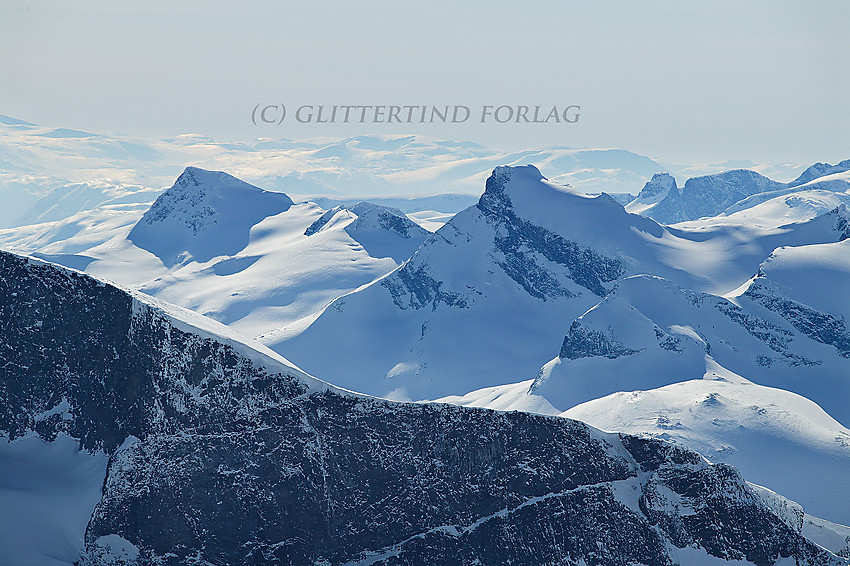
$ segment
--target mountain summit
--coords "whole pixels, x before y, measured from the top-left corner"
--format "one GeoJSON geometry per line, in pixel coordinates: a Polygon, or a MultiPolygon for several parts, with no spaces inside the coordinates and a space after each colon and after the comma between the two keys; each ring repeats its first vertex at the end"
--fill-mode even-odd
{"type": "Polygon", "coordinates": [[[456,215],[417,249],[410,259],[392,273],[334,301],[302,334],[284,336],[272,332],[260,338],[267,344],[336,383],[371,394],[422,399],[469,391],[473,388],[509,382],[523,376],[532,377],[562,339],[566,323],[591,307],[626,274],[651,270],[696,286],[695,276],[664,263],[664,246],[686,249],[692,242],[678,238],[650,219],[631,214],[607,194],[592,197],[549,181],[533,166],[495,168],[478,203],[456,215]],[[337,355],[327,356],[327,344],[333,344],[337,355]]]}
{"type": "Polygon", "coordinates": [[[188,166],[171,187],[159,197],[131,231],[129,238],[136,246],[149,251],[161,259],[166,267],[192,259],[202,263],[220,255],[234,255],[248,245],[250,229],[265,218],[287,211],[294,203],[286,194],[266,191],[219,171],[210,171],[188,166]]]}

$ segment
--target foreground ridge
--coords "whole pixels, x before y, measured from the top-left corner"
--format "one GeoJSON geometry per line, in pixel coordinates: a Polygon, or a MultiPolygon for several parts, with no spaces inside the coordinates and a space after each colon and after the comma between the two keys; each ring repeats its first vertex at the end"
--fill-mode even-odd
{"type": "Polygon", "coordinates": [[[85,275],[0,252],[0,317],[3,321],[0,384],[0,430],[11,440],[33,432],[45,440],[71,434],[86,449],[110,454],[102,496],[86,528],[84,564],[179,564],[191,561],[213,563],[329,564],[502,563],[673,564],[690,557],[736,559],[766,566],[788,556],[800,564],[843,564],[841,559],[814,545],[767,507],[732,466],[712,465],[693,452],[655,440],[606,434],[569,419],[431,404],[396,403],[357,395],[330,387],[257,348],[215,333],[217,326],[195,330],[177,310],[169,311],[85,275]]]}

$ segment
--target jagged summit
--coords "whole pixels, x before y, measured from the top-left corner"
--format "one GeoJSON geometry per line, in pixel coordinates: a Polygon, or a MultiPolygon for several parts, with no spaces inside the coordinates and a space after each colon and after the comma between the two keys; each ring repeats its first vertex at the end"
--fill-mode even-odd
{"type": "Polygon", "coordinates": [[[286,194],[266,191],[220,171],[209,171],[195,167],[187,167],[171,187],[160,196],[130,232],[129,239],[136,245],[156,255],[168,266],[191,258],[203,262],[219,255],[233,255],[247,245],[250,228],[267,217],[287,211],[294,203],[286,194]]]}
{"type": "MultiPolygon", "coordinates": [[[[674,209],[670,211],[674,215],[681,207],[678,188],[674,177],[668,173],[656,173],[644,186],[636,198],[631,202],[626,205],[626,210],[631,213],[638,214],[642,214],[649,210],[654,209],[660,202],[665,201],[665,206],[674,209]]],[[[670,213],[663,215],[665,218],[671,216],[670,213]]],[[[653,210],[657,214],[661,210],[653,210]]]]}
{"type": "Polygon", "coordinates": [[[629,212],[649,217],[663,224],[671,224],[724,214],[729,214],[755,206],[774,198],[806,190],[817,189],[839,193],[847,191],[848,179],[845,172],[850,171],[850,158],[835,165],[827,163],[817,163],[809,167],[795,180],[789,183],[780,183],[751,170],[739,169],[688,179],[681,188],[677,188],[675,181],[671,176],[661,173],[654,175],[635,199],[625,206],[629,212]]]}
{"type": "Polygon", "coordinates": [[[330,223],[340,212],[347,211],[356,216],[355,229],[377,229],[390,230],[406,238],[410,238],[414,235],[427,236],[429,233],[407,217],[402,211],[397,208],[361,201],[351,206],[339,205],[327,211],[307,228],[305,235],[309,236],[318,232],[330,223]]]}
{"type": "Polygon", "coordinates": [[[629,213],[608,195],[591,197],[548,181],[534,166],[496,168],[486,182],[486,188],[478,203],[459,213],[421,245],[413,256],[394,272],[335,301],[299,335],[267,336],[266,343],[334,381],[369,394],[386,395],[394,391],[418,400],[470,390],[478,384],[506,383],[518,376],[533,376],[546,356],[563,339],[564,321],[585,312],[611,289],[621,277],[632,273],[657,272],[694,285],[694,276],[664,263],[667,249],[689,249],[693,245],[668,232],[653,220],[629,213]],[[349,372],[339,364],[345,358],[356,359],[359,372],[349,372]],[[338,357],[325,355],[328,343],[336,344],[338,357]],[[496,328],[522,328],[521,332],[498,332],[496,328]]]}
{"type": "Polygon", "coordinates": [[[286,194],[268,192],[221,171],[210,171],[190,166],[185,169],[172,186],[159,197],[144,216],[142,221],[151,224],[168,221],[183,222],[196,235],[208,226],[217,222],[219,217],[232,205],[239,204],[230,199],[265,197],[276,200],[287,208],[294,203],[286,194]]]}
{"type": "Polygon", "coordinates": [[[493,208],[499,201],[506,206],[528,204],[538,208],[552,202],[552,199],[563,199],[576,198],[590,200],[596,199],[602,196],[591,197],[568,186],[550,182],[533,164],[522,166],[499,166],[494,169],[485,184],[485,190],[478,202],[479,208],[493,208]]]}
{"type": "Polygon", "coordinates": [[[629,214],[614,198],[604,193],[592,197],[571,187],[551,182],[533,165],[521,166],[502,166],[495,168],[486,182],[485,190],[476,206],[492,222],[506,222],[513,226],[529,224],[575,242],[587,245],[605,244],[611,240],[612,232],[628,231],[632,228],[645,232],[657,233],[659,226],[650,220],[629,214]]]}
{"type": "Polygon", "coordinates": [[[676,182],[674,177],[667,172],[654,174],[650,181],[648,181],[640,192],[637,198],[644,200],[648,200],[651,198],[661,196],[662,199],[671,190],[676,190],[676,182]]]}
{"type": "Polygon", "coordinates": [[[677,188],[674,178],[666,174],[656,174],[647,184],[636,199],[625,208],[629,211],[649,217],[663,224],[671,224],[719,214],[732,205],[752,195],[780,189],[786,186],[750,170],[738,169],[717,174],[707,175],[688,179],[681,188],[677,188]]]}

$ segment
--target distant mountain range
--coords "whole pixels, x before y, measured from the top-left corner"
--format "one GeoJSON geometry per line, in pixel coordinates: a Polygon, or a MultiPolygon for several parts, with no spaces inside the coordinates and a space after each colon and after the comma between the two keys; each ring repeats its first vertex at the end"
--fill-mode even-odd
{"type": "Polygon", "coordinates": [[[650,217],[663,224],[670,224],[714,216],[726,212],[738,211],[773,197],[805,189],[822,189],[834,192],[845,193],[850,186],[850,175],[846,174],[850,167],[850,158],[835,165],[820,163],[810,166],[795,180],[789,183],[778,183],[750,170],[736,170],[688,179],[682,188],[677,187],[675,179],[667,173],[654,174],[635,199],[626,206],[627,211],[650,217]]]}
{"type": "MultiPolygon", "coordinates": [[[[320,196],[343,201],[390,199],[394,202],[376,202],[411,212],[430,210],[454,213],[472,204],[467,198],[477,196],[491,170],[496,166],[534,164],[546,171],[551,180],[591,193],[633,194],[656,172],[666,170],[679,175],[693,175],[729,167],[722,165],[675,167],[622,149],[549,147],[520,151],[505,151],[470,142],[440,140],[419,136],[369,135],[343,139],[292,140],[282,139],[260,139],[250,143],[230,143],[192,134],[154,140],[36,125],[19,119],[0,115],[0,195],[5,205],[0,212],[0,228],[60,220],[104,204],[152,203],[189,164],[208,169],[222,169],[266,190],[286,193],[298,200],[320,196]],[[451,193],[462,198],[444,198],[451,193]],[[420,203],[410,203],[420,198],[427,199],[420,203]]],[[[802,169],[798,164],[778,167],[758,167],[763,173],[789,176],[802,169]]],[[[323,208],[332,208],[331,203],[316,201],[323,208]]]]}

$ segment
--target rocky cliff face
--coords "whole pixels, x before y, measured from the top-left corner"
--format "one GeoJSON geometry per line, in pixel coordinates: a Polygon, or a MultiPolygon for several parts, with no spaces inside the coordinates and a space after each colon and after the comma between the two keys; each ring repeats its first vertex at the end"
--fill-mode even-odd
{"type": "Polygon", "coordinates": [[[626,210],[631,213],[649,216],[661,223],[668,224],[684,221],[680,189],[676,186],[676,181],[669,173],[656,173],[643,187],[636,198],[625,204],[626,210]]]}
{"type": "Polygon", "coordinates": [[[840,560],[805,539],[757,498],[733,467],[709,465],[696,454],[660,442],[605,434],[568,419],[438,405],[394,403],[337,391],[249,347],[213,337],[113,287],[83,275],[0,252],[0,431],[12,439],[33,430],[48,441],[61,431],[80,439],[81,446],[111,454],[102,496],[87,527],[85,563],[189,564],[412,564],[465,563],[663,565],[712,556],[767,565],[789,556],[800,564],[840,564],[840,560]],[[61,403],[65,411],[50,412],[61,403]]]}
{"type": "Polygon", "coordinates": [[[677,188],[674,179],[666,174],[654,175],[635,200],[627,206],[627,210],[647,216],[663,224],[669,224],[716,215],[743,199],[752,195],[783,188],[785,184],[773,181],[753,171],[742,169],[688,179],[681,189],[677,188]]]}
{"type": "Polygon", "coordinates": [[[684,217],[690,219],[716,215],[737,202],[751,195],[783,188],[784,184],[773,181],[753,171],[741,169],[718,174],[688,179],[682,188],[681,195],[684,217]]]}

